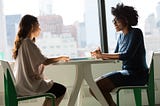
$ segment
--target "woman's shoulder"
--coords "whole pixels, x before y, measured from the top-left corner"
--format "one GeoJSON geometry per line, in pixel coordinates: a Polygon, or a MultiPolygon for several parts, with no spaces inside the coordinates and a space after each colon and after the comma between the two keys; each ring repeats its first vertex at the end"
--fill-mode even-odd
{"type": "Polygon", "coordinates": [[[142,30],[139,28],[132,28],[133,32],[142,33],[142,30]]]}
{"type": "Polygon", "coordinates": [[[141,29],[139,28],[133,28],[132,34],[135,38],[136,36],[136,39],[140,39],[143,38],[143,33],[141,29]]]}
{"type": "Polygon", "coordinates": [[[23,42],[31,42],[31,41],[28,37],[24,39],[23,42]]]}
{"type": "Polygon", "coordinates": [[[27,47],[31,47],[35,46],[34,42],[28,38],[25,38],[22,43],[22,46],[27,47]]]}
{"type": "Polygon", "coordinates": [[[26,37],[23,41],[23,44],[34,44],[32,40],[27,37],[27,39],[26,37]]]}

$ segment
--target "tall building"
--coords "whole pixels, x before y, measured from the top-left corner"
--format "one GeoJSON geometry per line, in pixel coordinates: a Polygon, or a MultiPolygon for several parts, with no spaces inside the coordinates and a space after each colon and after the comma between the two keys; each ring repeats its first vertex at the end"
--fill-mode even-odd
{"type": "Polygon", "coordinates": [[[90,47],[95,45],[100,44],[100,40],[99,36],[96,35],[99,35],[99,20],[98,11],[98,7],[97,0],[86,0],[85,3],[85,14],[84,16],[85,26],[87,30],[86,31],[86,36],[87,46],[90,47]]]}
{"type": "Polygon", "coordinates": [[[13,59],[12,56],[12,51],[13,47],[16,34],[18,30],[18,26],[21,16],[22,15],[7,15],[5,16],[6,22],[6,28],[7,42],[7,47],[8,53],[7,51],[8,55],[8,57],[7,55],[8,60],[12,60],[13,59]]]}
{"type": "Polygon", "coordinates": [[[47,15],[45,16],[38,16],[38,17],[40,24],[42,32],[50,32],[54,34],[58,34],[62,33],[63,24],[63,20],[61,16],[59,15],[47,15]]]}
{"type": "Polygon", "coordinates": [[[157,25],[158,32],[160,32],[160,1],[157,5],[156,10],[157,18],[157,22],[156,27],[157,25]]]}
{"type": "Polygon", "coordinates": [[[77,34],[75,38],[76,38],[77,44],[77,48],[78,56],[83,57],[88,56],[88,49],[85,47],[87,46],[86,43],[87,42],[86,37],[86,30],[85,23],[84,22],[80,22],[79,24],[79,22],[75,22],[74,25],[75,27],[76,25],[77,34]]]}
{"type": "Polygon", "coordinates": [[[7,44],[6,31],[5,21],[5,17],[3,13],[3,0],[0,0],[0,59],[5,59],[3,58],[7,57],[7,44]]]}
{"type": "Polygon", "coordinates": [[[149,35],[153,34],[155,27],[156,29],[155,25],[155,21],[156,19],[154,14],[152,14],[148,16],[145,21],[145,27],[144,25],[145,29],[145,35],[149,35]]]}
{"type": "Polygon", "coordinates": [[[77,31],[77,39],[78,47],[83,48],[87,47],[86,46],[86,32],[85,23],[83,22],[79,23],[76,23],[77,31]]]}
{"type": "Polygon", "coordinates": [[[46,16],[39,16],[38,18],[40,23],[41,29],[41,34],[39,38],[36,42],[39,47],[40,47],[42,51],[46,56],[51,57],[62,55],[68,55],[72,57],[77,57],[78,53],[77,52],[77,34],[76,27],[73,25],[64,26],[63,24],[63,20],[61,16],[59,15],[48,15],[46,16]]]}
{"type": "Polygon", "coordinates": [[[51,15],[52,13],[52,0],[40,0],[39,3],[39,7],[40,15],[51,15]]]}
{"type": "Polygon", "coordinates": [[[8,46],[13,46],[14,40],[15,40],[15,36],[17,32],[18,28],[18,26],[21,16],[22,15],[19,14],[15,15],[6,15],[6,22],[7,36],[8,46]]]}
{"type": "Polygon", "coordinates": [[[157,20],[160,21],[160,1],[157,5],[156,10],[157,20]]]}

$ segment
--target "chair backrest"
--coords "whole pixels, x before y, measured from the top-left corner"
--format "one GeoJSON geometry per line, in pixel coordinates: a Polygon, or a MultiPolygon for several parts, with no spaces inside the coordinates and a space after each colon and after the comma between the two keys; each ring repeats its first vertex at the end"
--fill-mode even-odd
{"type": "Polygon", "coordinates": [[[146,59],[148,67],[150,68],[152,64],[154,52],[152,51],[148,52],[146,55],[146,59]]]}
{"type": "MultiPolygon", "coordinates": [[[[153,58],[154,52],[149,52],[147,55],[146,60],[147,58],[147,64],[149,68],[149,80],[147,84],[149,85],[149,86],[154,83],[154,66],[152,65],[154,65],[153,61],[154,63],[153,58]]],[[[152,85],[152,86],[153,86],[154,85],[152,85]]]]}
{"type": "Polygon", "coordinates": [[[4,83],[5,97],[5,105],[8,106],[16,106],[17,102],[17,95],[15,87],[15,78],[14,78],[12,70],[8,62],[6,61],[2,61],[1,59],[1,64],[4,71],[4,83]]]}
{"type": "Polygon", "coordinates": [[[2,67],[4,71],[4,72],[8,69],[9,70],[14,84],[16,84],[16,82],[12,69],[10,65],[7,61],[1,60],[0,59],[2,67]]]}

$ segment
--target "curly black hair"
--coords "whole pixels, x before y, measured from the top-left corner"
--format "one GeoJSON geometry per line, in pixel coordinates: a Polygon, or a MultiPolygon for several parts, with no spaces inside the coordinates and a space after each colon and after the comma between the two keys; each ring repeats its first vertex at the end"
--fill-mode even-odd
{"type": "Polygon", "coordinates": [[[117,7],[111,7],[111,11],[112,15],[116,17],[117,18],[121,19],[126,20],[128,25],[131,26],[136,26],[138,23],[138,16],[139,18],[138,13],[134,8],[135,7],[129,6],[122,5],[124,4],[122,2],[121,4],[119,3],[115,6],[117,7]]]}

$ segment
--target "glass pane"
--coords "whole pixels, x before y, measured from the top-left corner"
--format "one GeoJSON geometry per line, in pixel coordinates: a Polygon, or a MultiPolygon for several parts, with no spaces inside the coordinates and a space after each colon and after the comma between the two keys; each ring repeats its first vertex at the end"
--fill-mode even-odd
{"type": "MultiPolygon", "coordinates": [[[[39,37],[36,39],[36,43],[40,48],[43,54],[47,56],[48,57],[52,57],[62,55],[67,55],[71,57],[86,57],[90,56],[90,51],[94,49],[98,46],[100,46],[99,22],[98,15],[97,0],[25,0],[27,1],[19,0],[3,0],[3,2],[1,1],[0,14],[4,17],[3,21],[0,20],[0,22],[4,22],[5,23],[0,23],[4,27],[0,27],[0,29],[5,28],[6,32],[3,32],[3,36],[6,36],[7,52],[4,54],[8,53],[6,57],[4,58],[12,59],[11,57],[11,53],[16,33],[17,33],[18,27],[19,22],[22,16],[26,14],[30,14],[38,17],[40,24],[41,29],[41,33],[39,37]]],[[[0,52],[6,51],[2,49],[1,48],[0,52]]]]}
{"type": "Polygon", "coordinates": [[[160,31],[160,0],[136,0],[132,1],[128,0],[115,0],[109,1],[111,0],[106,0],[106,9],[107,15],[106,13],[107,21],[107,27],[108,35],[109,41],[108,39],[109,47],[109,51],[112,52],[114,51],[115,46],[117,38],[117,33],[116,33],[112,23],[113,16],[111,14],[111,7],[115,7],[117,3],[122,2],[123,2],[124,5],[129,5],[135,7],[135,8],[138,12],[139,16],[139,19],[138,26],[135,26],[142,29],[144,36],[145,44],[147,52],[148,51],[156,51],[160,50],[160,31]]]}

